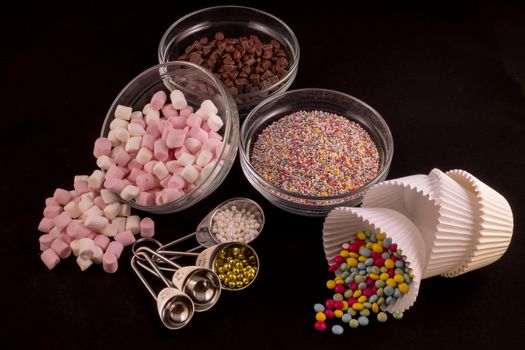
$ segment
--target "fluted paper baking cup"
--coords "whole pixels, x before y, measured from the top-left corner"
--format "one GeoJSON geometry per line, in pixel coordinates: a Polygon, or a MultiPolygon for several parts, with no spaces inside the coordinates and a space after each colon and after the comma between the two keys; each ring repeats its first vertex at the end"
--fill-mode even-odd
{"type": "Polygon", "coordinates": [[[426,260],[426,254],[425,243],[419,230],[408,218],[396,211],[384,208],[357,208],[341,207],[331,211],[326,218],[323,229],[323,244],[328,265],[332,264],[334,258],[339,252],[343,243],[346,243],[355,238],[357,233],[364,230],[369,230],[375,232],[383,232],[395,242],[402,251],[414,272],[414,277],[410,286],[409,292],[390,305],[383,305],[382,309],[390,312],[403,311],[411,307],[416,300],[426,260]],[[346,235],[342,234],[344,226],[346,229],[346,235]]]}
{"type": "Polygon", "coordinates": [[[453,277],[493,263],[503,255],[509,246],[512,237],[513,227],[513,215],[509,204],[504,197],[471,174],[463,170],[455,169],[445,173],[475,197],[475,207],[478,212],[478,219],[475,226],[474,233],[471,246],[458,266],[444,273],[443,276],[448,277],[453,277]]]}

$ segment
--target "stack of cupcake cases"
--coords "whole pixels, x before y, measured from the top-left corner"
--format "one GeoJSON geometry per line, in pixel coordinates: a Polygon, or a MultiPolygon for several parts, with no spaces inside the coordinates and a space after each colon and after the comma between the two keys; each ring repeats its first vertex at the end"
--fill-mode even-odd
{"type": "Polygon", "coordinates": [[[513,228],[513,216],[510,206],[504,197],[469,173],[463,170],[452,170],[445,173],[436,168],[427,175],[416,175],[385,181],[370,188],[364,196],[361,208],[344,207],[335,209],[326,217],[323,229],[323,245],[328,265],[332,264],[333,258],[340,252],[342,244],[354,239],[357,233],[364,230],[384,233],[398,244],[414,272],[414,277],[410,292],[390,305],[382,307],[386,311],[403,311],[409,308],[416,300],[421,279],[439,275],[446,277],[454,277],[487,265],[499,259],[505,252],[510,244],[513,228]]]}

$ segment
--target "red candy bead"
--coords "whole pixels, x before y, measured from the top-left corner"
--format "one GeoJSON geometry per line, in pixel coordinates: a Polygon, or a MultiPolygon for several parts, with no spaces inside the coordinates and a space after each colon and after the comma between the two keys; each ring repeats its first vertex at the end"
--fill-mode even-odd
{"type": "Polygon", "coordinates": [[[348,298],[347,301],[349,305],[350,306],[351,306],[358,301],[356,300],[358,299],[352,298],[348,298]]]}
{"type": "Polygon", "coordinates": [[[372,286],[376,283],[375,282],[373,279],[369,278],[368,278],[367,282],[366,282],[368,286],[372,286]]]}
{"type": "Polygon", "coordinates": [[[361,245],[356,242],[355,242],[350,245],[349,250],[350,252],[354,252],[357,253],[361,245]]]}
{"type": "Polygon", "coordinates": [[[394,275],[394,271],[393,269],[389,269],[387,273],[388,273],[388,274],[391,279],[394,275]]]}
{"type": "Polygon", "coordinates": [[[378,289],[375,285],[374,285],[371,290],[372,290],[373,294],[377,294],[376,293],[378,289]]]}
{"type": "Polygon", "coordinates": [[[397,245],[396,243],[392,243],[389,248],[392,252],[398,251],[397,250],[397,245]]]}
{"type": "Polygon", "coordinates": [[[378,267],[380,267],[384,266],[384,259],[380,258],[374,260],[374,265],[378,267]]]}
{"type": "Polygon", "coordinates": [[[334,307],[334,300],[330,299],[328,299],[327,301],[326,299],[325,305],[327,309],[333,309],[334,307]]]}
{"type": "Polygon", "coordinates": [[[367,288],[363,290],[363,294],[368,298],[372,296],[374,294],[375,294],[372,290],[372,289],[367,288]]]}
{"type": "Polygon", "coordinates": [[[337,264],[332,264],[334,265],[330,265],[328,269],[330,271],[328,272],[333,272],[337,270],[338,266],[337,264]]]}
{"type": "Polygon", "coordinates": [[[334,312],[332,310],[328,309],[329,310],[325,310],[325,314],[327,318],[331,319],[334,318],[334,312]]]}
{"type": "Polygon", "coordinates": [[[341,264],[345,261],[344,257],[343,257],[339,255],[338,255],[334,257],[333,261],[337,264],[341,264]]]}
{"type": "Polygon", "coordinates": [[[343,302],[341,301],[335,301],[335,304],[334,302],[335,309],[341,310],[343,307],[343,302]]]}
{"type": "Polygon", "coordinates": [[[334,290],[336,294],[337,293],[344,294],[345,290],[345,287],[342,285],[336,285],[334,290]]]}
{"type": "Polygon", "coordinates": [[[378,254],[380,253],[374,251],[374,252],[371,253],[371,256],[374,260],[377,259],[381,258],[381,254],[378,254]]]}
{"type": "Polygon", "coordinates": [[[351,283],[350,288],[352,291],[356,291],[354,290],[358,289],[358,284],[354,282],[352,283],[351,283]]]}
{"type": "Polygon", "coordinates": [[[326,327],[326,323],[322,321],[317,321],[314,326],[317,331],[325,331],[327,326],[326,327]]]}

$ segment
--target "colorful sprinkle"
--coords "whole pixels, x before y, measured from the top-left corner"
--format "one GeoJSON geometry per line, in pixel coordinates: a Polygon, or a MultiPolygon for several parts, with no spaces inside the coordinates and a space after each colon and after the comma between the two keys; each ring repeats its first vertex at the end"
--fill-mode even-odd
{"type": "Polygon", "coordinates": [[[283,117],[266,127],[258,137],[254,145],[251,156],[251,163],[259,175],[272,184],[286,191],[306,195],[322,197],[337,195],[363,187],[377,176],[379,165],[379,155],[375,144],[368,133],[357,123],[338,115],[322,111],[300,111],[283,117]]]}

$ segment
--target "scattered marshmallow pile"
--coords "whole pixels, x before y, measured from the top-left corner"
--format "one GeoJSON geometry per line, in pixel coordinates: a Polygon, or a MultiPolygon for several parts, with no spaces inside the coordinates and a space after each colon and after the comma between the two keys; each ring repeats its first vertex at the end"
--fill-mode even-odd
{"type": "MultiPolygon", "coordinates": [[[[197,186],[211,173],[223,146],[222,137],[218,132],[223,127],[223,120],[217,115],[218,110],[211,100],[204,100],[195,114],[192,107],[188,105],[183,93],[177,89],[170,93],[170,103],[166,103],[168,97],[164,91],[157,91],[142,111],[133,111],[131,107],[118,105],[114,112],[115,118],[110,124],[110,130],[106,138],[102,137],[96,140],[94,148],[94,155],[97,159],[97,166],[106,171],[102,178],[104,187],[117,193],[125,200],[133,200],[140,206],[164,205],[180,198],[197,186]]],[[[228,149],[226,147],[222,158],[226,156],[228,149]]],[[[222,159],[215,171],[218,171],[222,163],[222,159]]]]}
{"type": "Polygon", "coordinates": [[[53,196],[45,200],[46,206],[43,212],[43,217],[37,229],[44,234],[39,237],[42,262],[51,270],[59,263],[61,259],[65,259],[73,253],[80,268],[83,272],[94,263],[103,265],[104,272],[113,273],[118,269],[118,260],[124,247],[135,242],[135,235],[140,233],[142,237],[152,237],[154,233],[154,221],[150,218],[140,219],[138,215],[130,215],[130,205],[120,203],[117,194],[102,188],[104,175],[101,170],[95,170],[91,176],[74,176],[74,190],[56,189],[53,196]]]}
{"type": "Polygon", "coordinates": [[[231,242],[235,241],[239,242],[248,243],[255,239],[259,232],[260,224],[250,210],[243,209],[239,210],[236,206],[233,206],[229,209],[224,209],[219,211],[214,215],[212,225],[212,232],[220,243],[231,242]]]}

